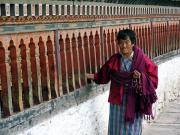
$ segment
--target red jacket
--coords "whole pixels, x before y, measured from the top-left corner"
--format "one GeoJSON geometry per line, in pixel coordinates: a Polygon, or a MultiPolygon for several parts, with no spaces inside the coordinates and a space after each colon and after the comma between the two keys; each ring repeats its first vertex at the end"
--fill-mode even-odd
{"type": "MultiPolygon", "coordinates": [[[[121,63],[121,55],[118,53],[110,57],[110,58],[102,67],[99,71],[99,72],[94,74],[94,79],[95,83],[100,84],[107,84],[111,79],[111,71],[120,71],[121,63]]],[[[150,79],[151,79],[153,85],[156,90],[158,82],[157,71],[157,66],[145,55],[144,54],[145,66],[145,70],[144,72],[148,74],[150,79]]],[[[123,86],[118,87],[114,85],[111,83],[110,87],[110,91],[108,101],[109,102],[113,104],[121,104],[122,99],[122,95],[124,94],[123,86]]]]}

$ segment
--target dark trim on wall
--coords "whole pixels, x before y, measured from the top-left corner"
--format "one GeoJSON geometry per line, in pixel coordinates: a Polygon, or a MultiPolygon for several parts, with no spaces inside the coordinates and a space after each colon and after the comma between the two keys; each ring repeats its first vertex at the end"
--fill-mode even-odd
{"type": "Polygon", "coordinates": [[[93,28],[103,26],[101,27],[114,26],[126,24],[136,24],[152,22],[167,21],[175,21],[180,19],[179,17],[158,17],[156,18],[134,18],[111,20],[101,20],[97,21],[97,20],[90,21],[76,22],[58,23],[40,24],[34,24],[16,25],[4,25],[0,26],[0,35],[18,33],[35,32],[46,31],[57,30],[61,30],[85,28],[93,28]]]}

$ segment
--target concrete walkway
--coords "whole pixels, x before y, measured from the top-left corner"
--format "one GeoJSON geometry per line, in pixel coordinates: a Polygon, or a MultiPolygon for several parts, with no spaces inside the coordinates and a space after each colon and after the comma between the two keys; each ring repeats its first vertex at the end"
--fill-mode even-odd
{"type": "Polygon", "coordinates": [[[169,103],[168,105],[163,111],[157,119],[157,120],[149,125],[146,126],[143,130],[143,131],[142,135],[180,135],[180,98],[178,98],[178,99],[174,101],[169,103]]]}

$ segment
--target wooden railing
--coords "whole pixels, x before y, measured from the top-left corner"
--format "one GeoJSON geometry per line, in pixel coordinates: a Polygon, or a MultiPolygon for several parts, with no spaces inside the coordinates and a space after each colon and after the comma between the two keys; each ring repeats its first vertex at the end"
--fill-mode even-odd
{"type": "Polygon", "coordinates": [[[142,48],[147,55],[151,58],[153,58],[172,51],[180,49],[180,20],[159,20],[157,21],[153,21],[137,23],[132,23],[110,26],[99,26],[92,28],[88,28],[65,30],[58,30],[28,32],[9,34],[0,34],[0,89],[1,117],[3,118],[8,117],[14,114],[22,111],[33,106],[72,92],[92,82],[86,79],[85,72],[93,73],[98,71],[108,58],[119,51],[116,42],[116,34],[120,29],[131,28],[137,33],[137,45],[142,48]]]}
{"type": "Polygon", "coordinates": [[[0,16],[52,16],[59,15],[66,16],[77,15],[75,16],[84,15],[108,15],[113,16],[117,15],[126,16],[135,16],[152,14],[157,15],[179,14],[180,12],[180,8],[178,7],[155,6],[139,5],[116,4],[107,3],[89,2],[64,2],[66,1],[55,2],[37,3],[31,2],[30,4],[28,0],[27,4],[26,2],[22,3],[15,2],[7,3],[0,3],[0,16]]]}

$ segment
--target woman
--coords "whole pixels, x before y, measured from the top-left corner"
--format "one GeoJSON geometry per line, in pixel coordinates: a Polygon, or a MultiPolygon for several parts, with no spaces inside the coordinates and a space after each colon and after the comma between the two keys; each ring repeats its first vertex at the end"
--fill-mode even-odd
{"type": "Polygon", "coordinates": [[[105,84],[111,81],[110,90],[108,101],[110,103],[109,124],[108,131],[108,135],[141,135],[142,131],[142,120],[143,116],[149,119],[153,118],[152,113],[152,105],[157,99],[155,90],[158,84],[157,67],[142,51],[142,50],[135,45],[136,41],[136,37],[135,32],[129,29],[120,30],[117,35],[117,44],[120,49],[120,52],[113,55],[102,67],[98,73],[92,74],[86,74],[88,79],[92,79],[98,84],[105,84]]]}

